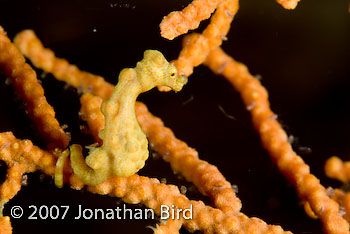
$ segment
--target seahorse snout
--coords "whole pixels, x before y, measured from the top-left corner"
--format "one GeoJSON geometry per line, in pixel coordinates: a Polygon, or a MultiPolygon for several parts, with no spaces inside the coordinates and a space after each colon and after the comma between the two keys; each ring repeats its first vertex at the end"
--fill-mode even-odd
{"type": "Polygon", "coordinates": [[[176,92],[180,91],[187,82],[188,81],[187,77],[183,76],[177,77],[177,73],[176,76],[176,77],[171,80],[171,81],[166,84],[166,86],[168,86],[173,90],[176,92]]]}

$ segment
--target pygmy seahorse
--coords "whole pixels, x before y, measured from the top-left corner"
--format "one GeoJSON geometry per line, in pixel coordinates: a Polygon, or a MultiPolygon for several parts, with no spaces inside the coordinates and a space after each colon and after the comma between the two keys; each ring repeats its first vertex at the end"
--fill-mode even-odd
{"type": "Polygon", "coordinates": [[[146,50],[144,53],[144,59],[137,63],[136,68],[127,68],[122,70],[119,75],[118,82],[110,98],[103,102],[101,109],[105,117],[105,129],[98,133],[103,142],[102,147],[91,147],[88,155],[85,161],[82,153],[82,149],[80,145],[71,145],[71,165],[75,174],[85,183],[89,185],[97,185],[105,181],[110,176],[114,176],[127,177],[132,175],[143,167],[149,154],[148,149],[148,141],[137,121],[135,113],[135,103],[139,94],[147,91],[157,86],[167,86],[176,91],[180,91],[187,81],[186,77],[178,76],[177,70],[173,64],[169,63],[159,51],[153,50],[146,50]]]}

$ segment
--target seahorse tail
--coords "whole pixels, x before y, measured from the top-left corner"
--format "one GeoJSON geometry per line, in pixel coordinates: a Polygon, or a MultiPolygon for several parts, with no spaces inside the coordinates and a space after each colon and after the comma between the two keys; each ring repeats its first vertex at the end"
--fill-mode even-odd
{"type": "Polygon", "coordinates": [[[102,183],[108,179],[109,173],[107,162],[102,167],[95,169],[90,168],[86,163],[82,153],[82,149],[81,145],[73,144],[70,149],[71,153],[71,165],[74,172],[83,182],[89,185],[94,186],[95,186],[102,183]]]}

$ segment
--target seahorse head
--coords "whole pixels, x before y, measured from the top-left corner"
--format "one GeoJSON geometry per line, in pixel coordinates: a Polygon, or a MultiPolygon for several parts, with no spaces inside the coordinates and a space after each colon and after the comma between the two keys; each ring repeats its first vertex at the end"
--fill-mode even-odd
{"type": "Polygon", "coordinates": [[[175,91],[180,91],[187,82],[187,78],[183,76],[178,77],[178,72],[174,64],[168,62],[165,58],[162,53],[156,50],[146,50],[144,53],[144,59],[137,63],[136,68],[135,68],[138,74],[138,79],[143,88],[144,92],[153,88],[154,87],[164,86],[168,86],[175,91]]]}

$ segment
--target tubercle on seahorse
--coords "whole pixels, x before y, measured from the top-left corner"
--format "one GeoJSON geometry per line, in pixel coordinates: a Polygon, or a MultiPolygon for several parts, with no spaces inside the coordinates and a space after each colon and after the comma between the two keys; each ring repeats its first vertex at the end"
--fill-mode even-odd
{"type": "Polygon", "coordinates": [[[144,54],[144,59],[137,63],[136,68],[127,68],[122,70],[119,75],[118,82],[111,96],[108,100],[104,101],[101,108],[106,120],[105,125],[105,129],[98,133],[103,142],[102,146],[97,148],[91,146],[89,154],[84,161],[81,145],[71,145],[71,163],[74,173],[85,183],[89,185],[97,185],[107,180],[109,176],[114,176],[127,177],[134,174],[143,167],[149,154],[148,149],[148,142],[146,136],[141,129],[137,121],[135,113],[135,103],[138,95],[151,89],[158,86],[167,86],[176,91],[180,91],[187,82],[187,78],[182,76],[178,77],[177,70],[174,65],[169,63],[159,51],[153,50],[146,50],[144,54]]]}

